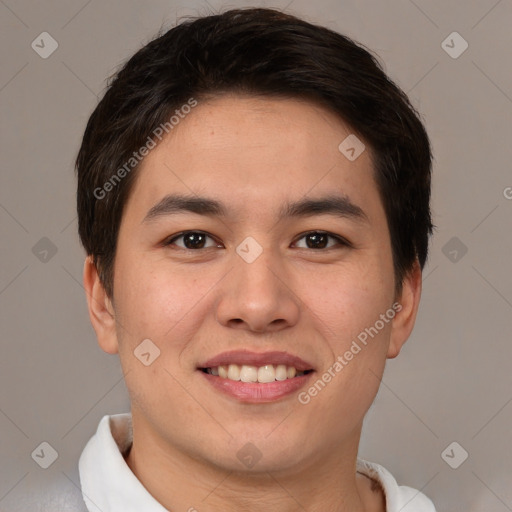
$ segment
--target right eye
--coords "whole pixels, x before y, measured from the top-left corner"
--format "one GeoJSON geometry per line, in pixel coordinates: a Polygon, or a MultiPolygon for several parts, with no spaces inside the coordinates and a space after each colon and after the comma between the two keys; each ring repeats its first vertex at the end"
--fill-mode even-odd
{"type": "Polygon", "coordinates": [[[182,249],[189,250],[196,250],[219,246],[219,244],[208,234],[202,231],[185,231],[178,234],[172,236],[166,240],[163,244],[165,247],[169,246],[174,245],[182,249]],[[212,245],[208,246],[205,245],[208,238],[215,242],[212,245]],[[178,240],[182,240],[182,245],[177,243],[178,240]]]}

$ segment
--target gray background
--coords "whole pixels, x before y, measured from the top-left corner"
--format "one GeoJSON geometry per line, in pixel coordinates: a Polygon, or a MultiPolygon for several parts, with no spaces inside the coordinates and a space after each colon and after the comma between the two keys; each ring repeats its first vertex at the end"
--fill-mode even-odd
{"type": "MultiPolygon", "coordinates": [[[[434,148],[435,160],[432,207],[436,229],[424,278],[423,296],[416,328],[399,358],[388,363],[379,395],[367,418],[359,456],[386,466],[400,482],[422,490],[435,502],[438,511],[501,512],[512,510],[512,373],[509,366],[512,359],[512,274],[510,270],[512,193],[512,122],[512,4],[511,0],[445,1],[286,1],[228,4],[211,1],[213,9],[257,5],[274,6],[323,24],[357,39],[379,54],[389,75],[405,90],[424,117],[434,148]],[[452,59],[441,44],[455,30],[469,43],[467,51],[452,59]],[[465,449],[470,457],[455,470],[440,455],[453,440],[460,444],[444,458],[456,465],[465,449]]],[[[19,499],[39,495],[40,510],[51,510],[51,490],[55,484],[78,494],[76,461],[103,414],[129,411],[129,403],[117,357],[102,353],[88,319],[81,277],[84,254],[76,234],[74,159],[88,118],[104,89],[106,77],[162,27],[170,28],[181,15],[211,12],[206,2],[62,0],[46,1],[0,0],[0,113],[1,166],[0,211],[1,238],[0,301],[1,341],[0,374],[0,510],[22,510],[19,499]],[[50,468],[43,470],[30,455],[45,440],[60,454],[50,468]],[[58,49],[45,60],[30,45],[45,30],[58,42],[58,49]]],[[[461,50],[461,41],[447,39],[452,52],[461,50]]]]}

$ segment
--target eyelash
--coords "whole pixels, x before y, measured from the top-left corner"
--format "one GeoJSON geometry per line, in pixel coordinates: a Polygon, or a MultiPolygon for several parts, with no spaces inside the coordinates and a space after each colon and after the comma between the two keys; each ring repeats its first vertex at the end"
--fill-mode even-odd
{"type": "MultiPolygon", "coordinates": [[[[318,230],[314,230],[303,233],[297,238],[295,243],[309,235],[316,234],[326,235],[327,237],[335,240],[338,247],[352,247],[351,243],[342,237],[326,231],[318,230]]],[[[203,231],[197,230],[188,230],[172,236],[164,241],[162,245],[166,247],[173,245],[175,241],[187,235],[192,233],[205,235],[218,243],[214,237],[203,231]]],[[[179,249],[189,251],[198,251],[212,248],[213,247],[208,247],[196,249],[192,249],[178,246],[179,249]]],[[[317,249],[311,248],[300,248],[303,249],[308,249],[314,251],[325,251],[336,248],[336,246],[317,249]]]]}

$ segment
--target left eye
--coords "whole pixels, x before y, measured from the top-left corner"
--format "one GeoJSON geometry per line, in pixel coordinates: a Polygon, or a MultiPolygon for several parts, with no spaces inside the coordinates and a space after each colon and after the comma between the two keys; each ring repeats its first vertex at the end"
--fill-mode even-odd
{"type": "Polygon", "coordinates": [[[214,243],[209,246],[205,245],[206,243],[206,239],[211,238],[209,239],[213,240],[213,238],[205,233],[200,231],[187,231],[173,237],[167,240],[164,244],[166,246],[175,244],[177,240],[183,239],[183,245],[177,244],[179,248],[180,247],[186,249],[205,249],[203,248],[218,246],[218,244],[214,243]]]}
{"type": "Polygon", "coordinates": [[[320,231],[313,231],[315,232],[310,232],[303,235],[298,240],[306,240],[306,246],[299,248],[314,249],[321,249],[330,248],[337,245],[345,246],[349,245],[347,241],[340,237],[326,232],[320,231]],[[333,244],[329,246],[329,239],[334,240],[333,244]]]}

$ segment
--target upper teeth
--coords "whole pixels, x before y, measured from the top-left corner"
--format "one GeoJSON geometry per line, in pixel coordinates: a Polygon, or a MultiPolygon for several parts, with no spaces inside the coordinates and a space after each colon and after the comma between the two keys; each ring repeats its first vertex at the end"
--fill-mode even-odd
{"type": "Polygon", "coordinates": [[[283,365],[265,365],[260,367],[249,365],[230,364],[205,369],[207,372],[213,375],[236,381],[267,383],[276,381],[281,381],[298,376],[305,375],[302,371],[298,372],[295,367],[283,365]]]}

